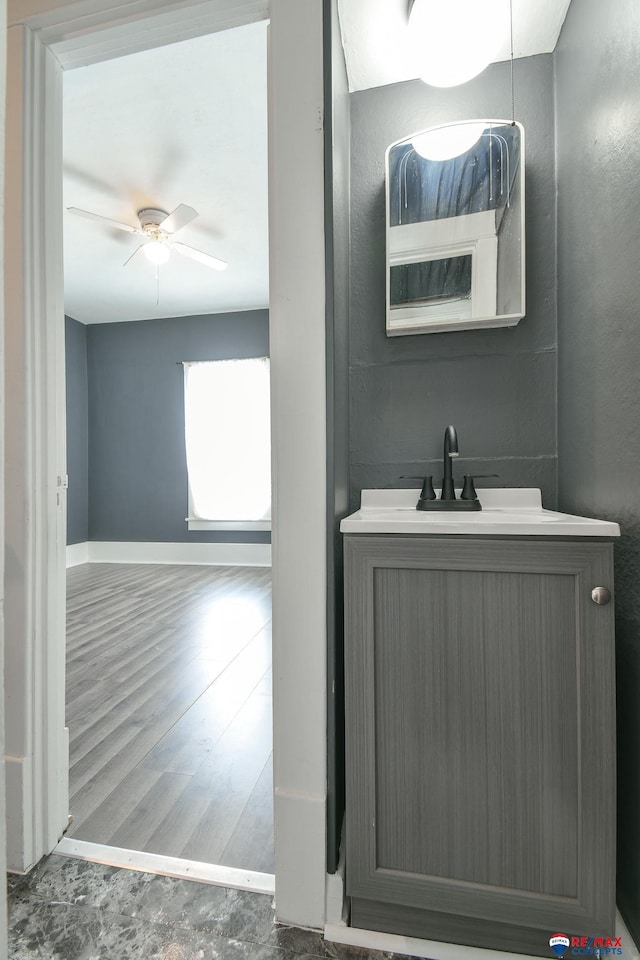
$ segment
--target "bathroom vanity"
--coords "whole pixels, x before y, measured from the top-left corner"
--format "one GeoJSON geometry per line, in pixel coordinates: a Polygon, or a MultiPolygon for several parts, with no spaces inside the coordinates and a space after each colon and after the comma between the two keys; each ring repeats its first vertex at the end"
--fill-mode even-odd
{"type": "Polygon", "coordinates": [[[560,930],[568,935],[613,936],[615,908],[615,727],[612,541],[620,533],[617,524],[544,511],[538,490],[479,490],[483,510],[477,514],[419,513],[415,508],[418,491],[364,491],[360,510],[342,522],[345,544],[345,600],[347,827],[346,878],[353,926],[430,939],[549,956],[549,937],[560,930]]]}

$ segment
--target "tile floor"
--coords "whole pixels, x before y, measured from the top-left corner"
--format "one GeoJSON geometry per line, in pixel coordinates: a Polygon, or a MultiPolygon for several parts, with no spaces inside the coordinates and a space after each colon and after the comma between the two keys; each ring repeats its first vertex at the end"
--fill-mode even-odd
{"type": "Polygon", "coordinates": [[[9,960],[186,960],[298,960],[315,957],[324,960],[380,960],[393,956],[329,943],[318,933],[275,924],[271,896],[105,866],[54,854],[44,859],[27,877],[9,876],[9,960]]]}

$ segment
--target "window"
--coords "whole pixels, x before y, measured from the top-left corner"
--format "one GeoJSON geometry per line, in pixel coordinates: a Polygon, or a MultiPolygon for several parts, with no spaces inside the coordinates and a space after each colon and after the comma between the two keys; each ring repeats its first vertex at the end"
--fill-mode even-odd
{"type": "Polygon", "coordinates": [[[189,529],[246,529],[269,530],[271,526],[269,358],[184,362],[185,400],[185,432],[189,495],[189,529]]]}
{"type": "Polygon", "coordinates": [[[387,330],[438,327],[444,322],[496,316],[498,239],[496,233],[496,217],[494,209],[460,216],[393,227],[389,232],[388,260],[389,264],[389,296],[387,330]]]}

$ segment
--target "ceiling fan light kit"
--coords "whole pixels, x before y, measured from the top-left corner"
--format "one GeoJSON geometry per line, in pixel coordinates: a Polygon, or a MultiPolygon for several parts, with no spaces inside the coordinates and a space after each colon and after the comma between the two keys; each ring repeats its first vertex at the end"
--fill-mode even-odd
{"type": "Polygon", "coordinates": [[[227,266],[226,262],[173,239],[174,235],[198,216],[197,210],[187,205],[181,204],[169,214],[162,209],[149,207],[140,209],[137,213],[139,223],[138,227],[115,220],[75,207],[68,207],[67,212],[143,237],[143,242],[125,262],[124,266],[131,262],[141,250],[145,255],[146,259],[157,267],[168,261],[173,250],[185,257],[213,269],[224,270],[227,266]]]}
{"type": "Polygon", "coordinates": [[[170,251],[167,245],[160,240],[152,240],[142,246],[142,249],[147,259],[152,263],[158,265],[167,262],[170,257],[170,251]]]}
{"type": "MultiPolygon", "coordinates": [[[[167,212],[158,208],[149,208],[141,208],[137,213],[138,218],[140,222],[140,226],[143,231],[147,228],[159,228],[161,223],[167,220],[169,216],[167,212]]],[[[191,219],[198,215],[193,211],[194,215],[191,219]]],[[[190,210],[193,208],[186,208],[190,210]]]]}

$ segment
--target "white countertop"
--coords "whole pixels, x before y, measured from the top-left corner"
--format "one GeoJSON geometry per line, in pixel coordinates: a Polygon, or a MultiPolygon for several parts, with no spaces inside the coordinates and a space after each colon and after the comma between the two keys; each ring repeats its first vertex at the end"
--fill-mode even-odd
{"type": "Polygon", "coordinates": [[[513,536],[611,537],[621,535],[618,523],[570,515],[545,510],[542,505],[541,491],[536,488],[493,488],[477,490],[482,507],[481,511],[467,512],[441,511],[435,512],[415,510],[421,489],[362,490],[360,510],[342,520],[340,530],[344,533],[371,534],[443,534],[513,536]]]}

